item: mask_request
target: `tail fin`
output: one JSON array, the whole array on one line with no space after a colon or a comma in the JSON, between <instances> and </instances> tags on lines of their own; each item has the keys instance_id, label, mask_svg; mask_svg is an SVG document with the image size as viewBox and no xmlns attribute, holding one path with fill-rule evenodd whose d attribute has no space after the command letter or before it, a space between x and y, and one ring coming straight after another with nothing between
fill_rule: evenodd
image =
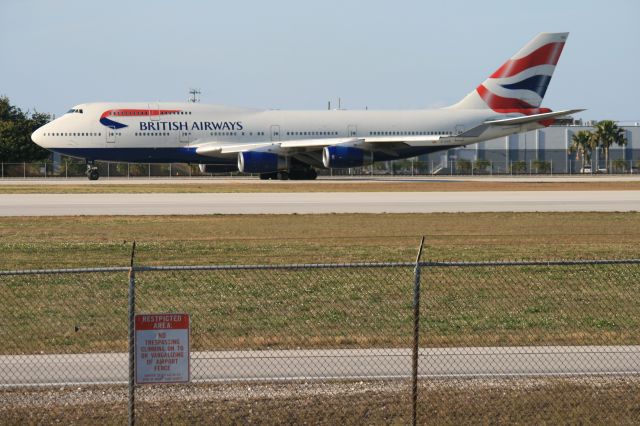
<instances>
[{"instance_id":1,"label":"tail fin","mask_svg":"<svg viewBox=\"0 0 640 426\"><path fill-rule=\"evenodd\" d=\"M528 43L492 74L487 79L452 108L469 109L485 109L489 108L499 113L522 112L537 113L560 56L569 33L541 33Z\"/></svg>"}]
</instances>

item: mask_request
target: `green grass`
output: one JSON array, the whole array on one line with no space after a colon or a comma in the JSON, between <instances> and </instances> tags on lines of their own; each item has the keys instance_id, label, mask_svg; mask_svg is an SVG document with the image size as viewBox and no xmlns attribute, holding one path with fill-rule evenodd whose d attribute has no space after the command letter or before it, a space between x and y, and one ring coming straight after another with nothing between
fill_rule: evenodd
<instances>
[{"instance_id":1,"label":"green grass","mask_svg":"<svg viewBox=\"0 0 640 426\"><path fill-rule=\"evenodd\" d=\"M132 240L138 241L137 263L150 265L191 264L320 263L362 261L413 261L420 235L426 235L425 259L480 260L576 258L619 258L636 257L640 244L640 213L488 213L444 214L250 215L97 217L76 217L0 218L0 270L36 268L128 265Z\"/></svg>"},{"instance_id":2,"label":"green grass","mask_svg":"<svg viewBox=\"0 0 640 426\"><path fill-rule=\"evenodd\" d=\"M138 240L137 265L198 264L322 263L414 260L419 235L428 235L424 260L483 260L573 258L636 258L640 235L634 233L640 218L638 213L485 213L473 214L340 215L144 217L0 218L0 269L112 266L128 266L132 239ZM138 273L138 311L186 311L193 315L193 349L409 346L411 336L412 268L397 269L286 271L176 272ZM570 267L433 268L423 271L422 320L423 346L444 346L540 344L638 344L640 340L639 268L615 266ZM124 273L0 277L0 338L4 343L2 353L123 351L126 347L126 304L128 279Z\"/></svg>"},{"instance_id":3,"label":"green grass","mask_svg":"<svg viewBox=\"0 0 640 426\"><path fill-rule=\"evenodd\" d=\"M411 267L385 268L265 270L139 272L136 276L138 312L189 312L192 317L192 350L328 348L411 347L413 271ZM539 266L533 275L530 267L424 268L422 282L421 345L434 347L467 346L640 344L640 301L634 296L640 292L640 265L605 265L581 266ZM56 353L126 351L127 273L115 273L0 277L3 314L0 326L0 338L4 343L2 353Z\"/></svg>"}]
</instances>

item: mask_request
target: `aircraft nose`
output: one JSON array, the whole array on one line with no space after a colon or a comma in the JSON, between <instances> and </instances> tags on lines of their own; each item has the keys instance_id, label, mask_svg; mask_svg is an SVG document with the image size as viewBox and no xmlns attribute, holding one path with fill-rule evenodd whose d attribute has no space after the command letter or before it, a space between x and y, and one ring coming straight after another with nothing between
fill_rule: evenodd
<instances>
[{"instance_id":1,"label":"aircraft nose","mask_svg":"<svg viewBox=\"0 0 640 426\"><path fill-rule=\"evenodd\" d=\"M44 135L44 130L43 130L45 126L42 126L32 133L31 138L33 142L42 147L43 147L44 140L43 133Z\"/></svg>"}]
</instances>

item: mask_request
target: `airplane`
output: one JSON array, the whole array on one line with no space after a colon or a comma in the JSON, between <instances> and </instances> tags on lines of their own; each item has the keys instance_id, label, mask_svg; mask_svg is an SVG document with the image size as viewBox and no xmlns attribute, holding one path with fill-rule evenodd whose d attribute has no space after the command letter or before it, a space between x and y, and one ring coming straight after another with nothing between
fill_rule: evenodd
<instances>
[{"instance_id":1,"label":"airplane","mask_svg":"<svg viewBox=\"0 0 640 426\"><path fill-rule=\"evenodd\" d=\"M31 137L35 143L54 152L87 160L87 178L97 181L99 174L95 161L158 163L180 162L198 164L203 173L238 171L245 173L259 174L261 179L316 179L317 169L361 167L377 162L413 157L549 126L558 118L582 111L578 109L555 111L545 108L541 104L569 33L541 33L535 37L458 103L444 108L412 110L345 110L295 111L255 109L191 103L108 103L102 102L81 104L73 107L67 113L36 130Z\"/></svg>"}]
</instances>

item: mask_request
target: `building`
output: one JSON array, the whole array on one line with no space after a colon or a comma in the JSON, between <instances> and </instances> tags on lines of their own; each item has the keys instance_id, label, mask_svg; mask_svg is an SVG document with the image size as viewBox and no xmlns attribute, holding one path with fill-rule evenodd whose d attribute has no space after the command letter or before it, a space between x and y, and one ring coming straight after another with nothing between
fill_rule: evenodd
<instances>
[{"instance_id":1,"label":"building","mask_svg":"<svg viewBox=\"0 0 640 426\"><path fill-rule=\"evenodd\" d=\"M601 148L593 151L590 167L582 165L582 159L575 153L569 154L568 150L571 145L572 136L582 130L593 130L591 121L584 123L580 120L568 120L570 124L554 125L546 128L496 139L432 154L420 157L420 162L427 165L434 173L447 174L470 173L473 167L476 172L497 174L506 173L594 173L605 169L605 158ZM609 156L609 168L611 172L618 173L640 172L640 122L617 122L625 133L628 142L626 146L611 146Z\"/></svg>"}]
</instances>

